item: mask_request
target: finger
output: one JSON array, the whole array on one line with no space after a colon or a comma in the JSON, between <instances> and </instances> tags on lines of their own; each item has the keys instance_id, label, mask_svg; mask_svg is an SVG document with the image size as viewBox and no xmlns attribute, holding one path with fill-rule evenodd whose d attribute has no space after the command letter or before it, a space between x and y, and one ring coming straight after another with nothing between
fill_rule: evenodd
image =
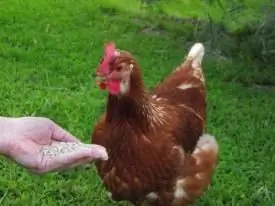
<instances>
[{"instance_id":1,"label":"finger","mask_svg":"<svg viewBox=\"0 0 275 206\"><path fill-rule=\"evenodd\" d=\"M70 133L58 125L54 123L52 124L54 124L53 128L52 137L53 140L65 142L74 142L78 143L81 141L78 139Z\"/></svg>"},{"instance_id":2,"label":"finger","mask_svg":"<svg viewBox=\"0 0 275 206\"><path fill-rule=\"evenodd\" d=\"M85 157L87 158L83 158L78 160L71 164L67 164L62 166L62 167L57 168L50 171L48 172L53 172L65 170L71 169L79 166L94 162L98 161L97 160L93 160L91 161L89 157Z\"/></svg>"},{"instance_id":3,"label":"finger","mask_svg":"<svg viewBox=\"0 0 275 206\"><path fill-rule=\"evenodd\" d=\"M50 146L45 147L43 151L42 159L37 168L37 172L41 173L57 171L58 170L62 170L89 163L93 162L97 160L107 160L108 156L105 148L101 146L97 145L82 144L70 143L66 143L58 142L60 143L55 143Z\"/></svg>"},{"instance_id":4,"label":"finger","mask_svg":"<svg viewBox=\"0 0 275 206\"><path fill-rule=\"evenodd\" d=\"M47 173L50 172L56 172L71 169L76 167L79 166L96 161L97 160L90 160L90 157L86 157L78 160L73 163L69 164L63 164L63 165L58 167L56 166L54 167L46 166L39 168L38 167L34 168L30 168L29 170L34 173L41 174Z\"/></svg>"}]
</instances>

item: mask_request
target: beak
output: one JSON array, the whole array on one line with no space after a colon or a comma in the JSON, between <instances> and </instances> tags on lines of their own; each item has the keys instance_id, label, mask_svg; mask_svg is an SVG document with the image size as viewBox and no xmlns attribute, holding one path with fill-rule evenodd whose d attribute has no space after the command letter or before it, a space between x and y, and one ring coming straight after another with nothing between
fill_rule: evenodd
<instances>
[{"instance_id":1,"label":"beak","mask_svg":"<svg viewBox=\"0 0 275 206\"><path fill-rule=\"evenodd\" d=\"M102 74L97 72L97 73L92 74L93 78L97 79L96 80L96 83L100 88L104 90L105 88L106 90L107 84L107 78L104 74L103 76Z\"/></svg>"},{"instance_id":2,"label":"beak","mask_svg":"<svg viewBox=\"0 0 275 206\"><path fill-rule=\"evenodd\" d=\"M101 73L97 72L93 74L93 77L96 78L96 81L101 82L106 82L107 80L107 76Z\"/></svg>"}]
</instances>

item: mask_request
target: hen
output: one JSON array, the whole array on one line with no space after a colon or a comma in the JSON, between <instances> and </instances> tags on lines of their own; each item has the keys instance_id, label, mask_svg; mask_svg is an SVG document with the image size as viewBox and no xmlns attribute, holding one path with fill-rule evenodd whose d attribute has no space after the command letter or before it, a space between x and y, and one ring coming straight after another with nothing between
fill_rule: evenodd
<instances>
[{"instance_id":1,"label":"hen","mask_svg":"<svg viewBox=\"0 0 275 206\"><path fill-rule=\"evenodd\" d=\"M104 146L107 150L109 157L108 161L95 163L97 170L104 184L113 200L118 201L126 200L137 206L182 206L192 203L202 195L212 181L212 177L218 163L219 149L217 142L212 135L205 133L206 115L206 90L201 63L204 55L204 46L200 43L194 44L190 50L186 59L167 77L156 87L152 93L146 92L141 71L134 57L129 52L116 49L114 42L105 46L105 52L97 71L97 83L101 89L108 89L107 111L101 118L95 127L92 136L92 143Z\"/></svg>"}]
</instances>

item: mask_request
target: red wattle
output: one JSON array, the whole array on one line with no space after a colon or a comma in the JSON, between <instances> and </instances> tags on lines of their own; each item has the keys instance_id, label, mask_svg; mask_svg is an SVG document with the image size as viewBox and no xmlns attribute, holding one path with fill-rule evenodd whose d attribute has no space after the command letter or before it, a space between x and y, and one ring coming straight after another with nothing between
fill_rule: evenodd
<instances>
[{"instance_id":1,"label":"red wattle","mask_svg":"<svg viewBox=\"0 0 275 206\"><path fill-rule=\"evenodd\" d=\"M108 82L108 86L109 90L110 93L115 95L119 93L120 91L120 81L116 80L112 80Z\"/></svg>"},{"instance_id":2,"label":"red wattle","mask_svg":"<svg viewBox=\"0 0 275 206\"><path fill-rule=\"evenodd\" d=\"M100 89L105 90L107 86L107 84L105 83L100 83L99 85Z\"/></svg>"}]
</instances>

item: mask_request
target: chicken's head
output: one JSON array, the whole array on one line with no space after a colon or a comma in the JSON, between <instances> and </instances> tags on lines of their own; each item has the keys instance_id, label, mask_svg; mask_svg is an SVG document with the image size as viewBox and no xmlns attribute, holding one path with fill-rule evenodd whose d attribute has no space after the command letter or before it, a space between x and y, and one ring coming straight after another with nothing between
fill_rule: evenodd
<instances>
[{"instance_id":1,"label":"chicken's head","mask_svg":"<svg viewBox=\"0 0 275 206\"><path fill-rule=\"evenodd\" d=\"M97 78L97 83L101 89L108 89L110 94L115 95L124 95L128 93L130 88L130 83L131 75L135 65L135 61L130 53L123 51L117 50L115 44L112 42L105 45L104 55L101 60L96 72Z\"/></svg>"}]
</instances>

